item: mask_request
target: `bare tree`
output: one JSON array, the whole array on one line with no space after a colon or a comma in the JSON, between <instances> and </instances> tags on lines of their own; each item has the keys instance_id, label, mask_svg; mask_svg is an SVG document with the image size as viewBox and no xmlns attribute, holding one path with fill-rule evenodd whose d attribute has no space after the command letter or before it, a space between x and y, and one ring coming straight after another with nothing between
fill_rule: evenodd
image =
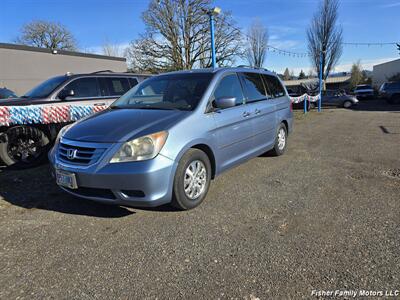
<instances>
[{"instance_id":1,"label":"bare tree","mask_svg":"<svg viewBox=\"0 0 400 300\"><path fill-rule=\"evenodd\" d=\"M136 40L131 43L127 56L133 70L138 70L155 72L169 70L191 69L195 67L211 67L211 59L209 18L205 12L211 5L211 0L164 0L160 1L152 0L142 17L147 30ZM229 13L224 13L215 17L215 35L216 61L220 66L231 65L239 53L241 55L240 32L235 26Z\"/></svg>"},{"instance_id":2,"label":"bare tree","mask_svg":"<svg viewBox=\"0 0 400 300\"><path fill-rule=\"evenodd\" d=\"M337 64L342 53L342 28L337 25L339 4L338 0L322 0L319 8L313 18L310 26L307 32L308 44L308 48L311 55L312 62L317 72L320 73L320 55L322 50L322 72L324 81L327 78L330 72L335 66Z\"/></svg>"},{"instance_id":3,"label":"bare tree","mask_svg":"<svg viewBox=\"0 0 400 300\"><path fill-rule=\"evenodd\" d=\"M126 49L125 49L119 45L114 43L110 43L107 39L106 41L102 46L102 54L108 56L121 57L125 56Z\"/></svg>"},{"instance_id":4,"label":"bare tree","mask_svg":"<svg viewBox=\"0 0 400 300\"><path fill-rule=\"evenodd\" d=\"M246 57L248 62L250 66L258 67L262 67L264 63L266 55L268 43L268 33L267 29L259 19L256 19L251 25L248 31L247 36L247 41L248 45L246 51Z\"/></svg>"},{"instance_id":5,"label":"bare tree","mask_svg":"<svg viewBox=\"0 0 400 300\"><path fill-rule=\"evenodd\" d=\"M15 41L20 44L38 47L43 48L53 49L68 50L76 50L77 46L76 41L72 34L66 27L59 23L50 22L44 21L34 21L24 25L21 30L21 35Z\"/></svg>"}]
</instances>

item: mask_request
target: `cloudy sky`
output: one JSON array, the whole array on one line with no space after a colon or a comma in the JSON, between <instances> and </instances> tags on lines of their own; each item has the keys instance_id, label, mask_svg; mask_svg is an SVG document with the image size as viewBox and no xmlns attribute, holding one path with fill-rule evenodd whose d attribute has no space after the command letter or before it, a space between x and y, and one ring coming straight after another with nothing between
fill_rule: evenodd
<instances>
[{"instance_id":1,"label":"cloudy sky","mask_svg":"<svg viewBox=\"0 0 400 300\"><path fill-rule=\"evenodd\" d=\"M0 20L0 42L14 42L22 25L33 20L40 19L60 22L67 26L77 38L80 48L84 51L100 51L101 45L107 42L126 46L144 30L144 25L141 19L141 13L147 8L149 0L2 0L0 5L2 13ZM259 19L269 28L270 44L283 50L306 52L306 30L314 13L318 6L319 0L215 0L215 4L223 9L231 12L238 26L245 30L255 18ZM399 19L400 11L400 0L341 0L340 13L340 23L344 31L344 41L349 42L387 42L400 41L400 23ZM335 71L348 71L354 61L360 60L365 69L371 69L374 64L400 58L399 54L394 46L345 46L343 56ZM297 74L302 68L306 73L310 68L309 58L297 58L279 55L270 51L267 57L265 68L281 72L288 67Z\"/></svg>"}]
</instances>

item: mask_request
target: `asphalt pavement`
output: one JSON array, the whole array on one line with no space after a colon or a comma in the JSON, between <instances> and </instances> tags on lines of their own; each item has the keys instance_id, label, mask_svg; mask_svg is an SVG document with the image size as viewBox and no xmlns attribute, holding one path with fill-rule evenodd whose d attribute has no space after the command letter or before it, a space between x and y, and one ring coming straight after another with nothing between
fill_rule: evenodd
<instances>
[{"instance_id":1,"label":"asphalt pavement","mask_svg":"<svg viewBox=\"0 0 400 300\"><path fill-rule=\"evenodd\" d=\"M322 113L312 112L304 116L300 112L296 114L295 129L289 139L288 151L281 157L261 156L227 172L213 181L208 197L200 207L186 212L175 211L167 206L155 209L140 209L109 206L75 198L65 194L56 187L48 171L48 165L22 172L0 169L0 299L136 299L140 298L155 299L232 299L311 298L312 290L400 290L400 107L389 106L373 100L352 110L338 109L324 109Z\"/></svg>"}]
</instances>

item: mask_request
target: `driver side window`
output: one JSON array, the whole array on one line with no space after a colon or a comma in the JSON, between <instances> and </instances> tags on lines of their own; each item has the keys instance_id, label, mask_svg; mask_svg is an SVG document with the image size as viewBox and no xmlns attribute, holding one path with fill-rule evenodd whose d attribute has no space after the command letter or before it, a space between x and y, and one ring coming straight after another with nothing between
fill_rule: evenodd
<instances>
[{"instance_id":1,"label":"driver side window","mask_svg":"<svg viewBox=\"0 0 400 300\"><path fill-rule=\"evenodd\" d=\"M68 96L68 100L77 98L94 97L100 97L100 91L97 80L95 77L90 77L86 78L83 78L77 79L68 84L63 90L64 91L73 91L73 96Z\"/></svg>"},{"instance_id":2,"label":"driver side window","mask_svg":"<svg viewBox=\"0 0 400 300\"><path fill-rule=\"evenodd\" d=\"M212 97L212 101L213 101L220 98L232 98L232 97L236 98L236 106L243 104L244 98L241 85L238 77L237 74L231 74L222 78L218 84L218 85L214 92Z\"/></svg>"}]
</instances>

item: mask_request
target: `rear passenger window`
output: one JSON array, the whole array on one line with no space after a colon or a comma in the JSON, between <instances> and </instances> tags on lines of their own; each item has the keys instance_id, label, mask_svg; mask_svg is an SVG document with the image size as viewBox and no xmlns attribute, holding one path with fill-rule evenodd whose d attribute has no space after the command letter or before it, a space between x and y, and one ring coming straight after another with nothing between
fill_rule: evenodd
<instances>
[{"instance_id":1,"label":"rear passenger window","mask_svg":"<svg viewBox=\"0 0 400 300\"><path fill-rule=\"evenodd\" d=\"M264 81L270 92L273 97L276 98L281 97L285 95L285 92L283 87L278 78L274 77L275 76L268 75L262 74Z\"/></svg>"},{"instance_id":2,"label":"rear passenger window","mask_svg":"<svg viewBox=\"0 0 400 300\"><path fill-rule=\"evenodd\" d=\"M256 73L243 73L243 79L245 90L245 91L247 98L247 102L252 102L261 100L266 99L266 93L260 74Z\"/></svg>"},{"instance_id":3,"label":"rear passenger window","mask_svg":"<svg viewBox=\"0 0 400 300\"><path fill-rule=\"evenodd\" d=\"M127 78L106 78L106 82L110 96L118 96L122 95L130 89L130 86Z\"/></svg>"},{"instance_id":4,"label":"rear passenger window","mask_svg":"<svg viewBox=\"0 0 400 300\"><path fill-rule=\"evenodd\" d=\"M240 82L237 75L235 74L232 74L225 76L219 83L217 87L214 92L213 99L211 100L214 100L220 98L231 97L235 97L236 99L236 105L240 105L243 103L244 97L241 86Z\"/></svg>"},{"instance_id":5,"label":"rear passenger window","mask_svg":"<svg viewBox=\"0 0 400 300\"><path fill-rule=\"evenodd\" d=\"M130 87L132 88L138 84L138 80L135 78L129 78Z\"/></svg>"}]
</instances>

